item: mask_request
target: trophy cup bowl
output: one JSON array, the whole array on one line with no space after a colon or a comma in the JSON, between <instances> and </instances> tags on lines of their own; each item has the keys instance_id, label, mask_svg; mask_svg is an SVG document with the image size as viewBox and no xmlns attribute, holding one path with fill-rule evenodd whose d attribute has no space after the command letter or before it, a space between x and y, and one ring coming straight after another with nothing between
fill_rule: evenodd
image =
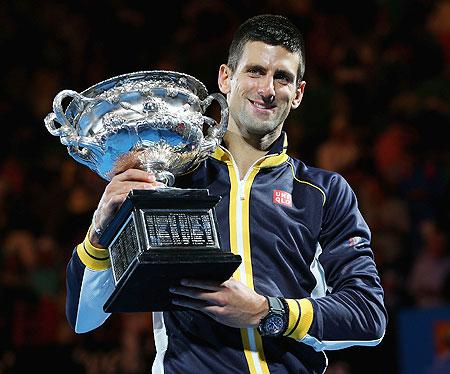
<instances>
[{"instance_id":1,"label":"trophy cup bowl","mask_svg":"<svg viewBox=\"0 0 450 374\"><path fill-rule=\"evenodd\" d=\"M123 74L98 83L79 93L72 90L62 90L53 99L53 110L44 120L46 128L66 146L69 154L78 162L88 167L108 182L116 175L130 168L136 168L150 172L168 187L155 190L132 190L101 236L100 243L108 248L116 287L104 306L106 312L128 312L170 310L179 308L171 304L171 296L168 289L182 278L192 277L225 281L241 263L241 257L221 248L214 208L221 196L212 196L207 189L189 189L169 188L174 184L176 176L190 171L211 154L219 144L226 131L228 118L228 104L221 93L208 94L206 87L197 79L187 74L170 71L156 70ZM204 114L214 99L220 104L220 123ZM63 108L63 99L71 99L65 111Z\"/></svg>"},{"instance_id":2,"label":"trophy cup bowl","mask_svg":"<svg viewBox=\"0 0 450 374\"><path fill-rule=\"evenodd\" d=\"M186 74L169 71L143 71L117 76L103 81L80 93L70 90L64 90L58 93L53 102L53 112L48 114L44 123L52 135L59 136L62 144L66 145L69 153L75 160L89 167L104 179L109 180L115 175L131 167L153 172L158 180L171 187L174 181L174 176L185 172L200 162L213 152L220 142L226 130L228 117L228 108L225 98L219 93L208 94L205 86L198 79ZM211 118L203 115L206 109L214 99L221 105L221 119L219 125ZM64 113L62 106L62 101L67 98L73 98ZM208 125L207 136L203 135L203 124Z\"/></svg>"}]
</instances>

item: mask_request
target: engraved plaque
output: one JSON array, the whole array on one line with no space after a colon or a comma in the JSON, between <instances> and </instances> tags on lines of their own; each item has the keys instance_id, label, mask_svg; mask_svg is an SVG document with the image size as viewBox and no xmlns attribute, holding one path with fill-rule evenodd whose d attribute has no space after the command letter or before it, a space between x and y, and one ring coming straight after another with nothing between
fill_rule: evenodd
<instances>
[{"instance_id":1,"label":"engraved plaque","mask_svg":"<svg viewBox=\"0 0 450 374\"><path fill-rule=\"evenodd\" d=\"M232 254L230 250L221 247L214 207L220 201L220 197L209 195L208 190L165 188L158 190L135 190L131 191L121 208L100 239L101 244L109 248L111 261L116 288L103 307L106 312L131 312L172 310L181 308L171 304L170 287L179 283L181 278L193 278L223 281L229 278L241 262L240 256Z\"/></svg>"},{"instance_id":2,"label":"engraved plaque","mask_svg":"<svg viewBox=\"0 0 450 374\"><path fill-rule=\"evenodd\" d=\"M219 248L215 234L213 237L213 223L212 210L208 210L198 211L194 210L176 211L154 210L144 212L144 219L147 227L148 247L151 248L168 247L175 248L193 248L197 247L202 248Z\"/></svg>"},{"instance_id":3,"label":"engraved plaque","mask_svg":"<svg viewBox=\"0 0 450 374\"><path fill-rule=\"evenodd\" d=\"M130 216L121 232L121 234L116 236L110 246L110 255L113 271L114 278L116 283L118 282L124 273L128 266L137 255L139 251L139 245L133 216Z\"/></svg>"}]
</instances>

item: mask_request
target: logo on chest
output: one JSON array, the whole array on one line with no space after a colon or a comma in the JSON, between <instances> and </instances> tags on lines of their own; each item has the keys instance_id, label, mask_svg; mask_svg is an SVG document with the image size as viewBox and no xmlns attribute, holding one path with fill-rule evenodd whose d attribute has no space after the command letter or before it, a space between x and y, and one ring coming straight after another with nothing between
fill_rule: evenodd
<instances>
[{"instance_id":1,"label":"logo on chest","mask_svg":"<svg viewBox=\"0 0 450 374\"><path fill-rule=\"evenodd\" d=\"M273 203L290 207L292 206L292 197L290 193L280 190L273 190Z\"/></svg>"}]
</instances>

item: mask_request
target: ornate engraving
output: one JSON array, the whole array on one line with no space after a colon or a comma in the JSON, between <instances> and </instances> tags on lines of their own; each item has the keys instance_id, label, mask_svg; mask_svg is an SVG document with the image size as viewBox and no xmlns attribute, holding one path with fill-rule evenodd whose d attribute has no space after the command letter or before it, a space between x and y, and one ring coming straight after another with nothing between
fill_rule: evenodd
<instances>
[{"instance_id":1,"label":"ornate engraving","mask_svg":"<svg viewBox=\"0 0 450 374\"><path fill-rule=\"evenodd\" d=\"M60 137L61 143L67 146L70 155L77 161L86 165L106 180L110 180L114 175L130 167L135 167L155 173L157 178L169 185L173 183L175 175L184 173L210 155L218 145L226 130L228 118L228 106L223 95L216 93L209 95L204 85L194 77L182 73L166 71L144 71L114 77L99 83L80 93L66 89L57 94L53 103L53 112L46 117L45 124L50 133ZM203 113L213 100L217 100L221 107L221 118L219 123ZM67 97L73 97L65 112L62 108L62 100Z\"/></svg>"}]
</instances>

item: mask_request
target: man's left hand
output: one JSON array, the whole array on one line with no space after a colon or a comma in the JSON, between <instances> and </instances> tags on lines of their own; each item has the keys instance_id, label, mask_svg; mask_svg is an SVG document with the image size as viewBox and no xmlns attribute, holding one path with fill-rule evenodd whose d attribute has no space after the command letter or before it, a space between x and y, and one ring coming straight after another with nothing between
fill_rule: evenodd
<instances>
[{"instance_id":1,"label":"man's left hand","mask_svg":"<svg viewBox=\"0 0 450 374\"><path fill-rule=\"evenodd\" d=\"M256 327L261 319L268 313L268 303L265 297L256 293L241 282L231 278L222 283L213 281L186 279L181 280L181 286L173 287L169 290L173 293L181 297L174 297L173 304L190 308L203 312L222 324L232 327L241 328Z\"/></svg>"}]
</instances>

